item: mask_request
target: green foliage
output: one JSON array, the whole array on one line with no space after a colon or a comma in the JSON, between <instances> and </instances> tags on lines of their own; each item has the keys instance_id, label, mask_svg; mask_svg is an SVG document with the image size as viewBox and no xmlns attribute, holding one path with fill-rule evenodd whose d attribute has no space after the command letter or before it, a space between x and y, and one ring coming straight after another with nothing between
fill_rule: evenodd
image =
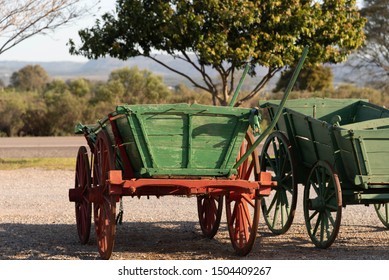
<instances>
[{"instance_id":1,"label":"green foliage","mask_svg":"<svg viewBox=\"0 0 389 280\"><path fill-rule=\"evenodd\" d=\"M10 86L22 91L39 91L43 89L49 81L49 77L46 71L39 65L27 65L18 71L13 73L10 79Z\"/></svg>"},{"instance_id":2,"label":"green foliage","mask_svg":"<svg viewBox=\"0 0 389 280\"><path fill-rule=\"evenodd\" d=\"M212 100L210 95L204 91L191 89L184 85L179 85L171 91L164 85L160 77L153 75L147 71L142 71L136 68L124 68L113 72L106 82L94 82L81 79L72 81L52 80L41 92L31 91L19 91L13 88L7 88L0 92L0 136L22 136L26 135L39 136L72 135L74 131L74 126L79 122L86 124L94 123L114 110L117 105L125 103L130 100L137 100L137 104L148 103L190 103L211 104ZM293 91L290 98L324 97L343 98L359 98L366 99L375 104L389 106L389 95L387 91L381 91L370 88L359 88L349 85L342 85L335 89L331 88L315 92L303 91ZM282 98L283 92L278 92L258 97L255 103L253 99L245 103L245 107L257 107L259 100Z\"/></svg>"},{"instance_id":3,"label":"green foliage","mask_svg":"<svg viewBox=\"0 0 389 280\"><path fill-rule=\"evenodd\" d=\"M44 97L46 101L47 111L47 117L50 121L51 135L62 135L73 130L74 128L74 124L78 122L81 118L83 109L86 105L86 102L81 100L76 96L68 92L62 94L54 93L46 93Z\"/></svg>"},{"instance_id":4,"label":"green foliage","mask_svg":"<svg viewBox=\"0 0 389 280\"><path fill-rule=\"evenodd\" d=\"M208 104L212 104L212 100L210 95L207 93L203 91L195 91L191 89L190 89L185 85L181 84L177 86L176 86L172 95L170 99L169 98L169 103L187 103Z\"/></svg>"},{"instance_id":5,"label":"green foliage","mask_svg":"<svg viewBox=\"0 0 389 280\"><path fill-rule=\"evenodd\" d=\"M314 65L310 67L305 67L302 69L294 87L294 90L307 91L319 91L329 89L331 89L333 85L333 76L331 68L320 65ZM284 91L286 89L295 69L294 68L290 68L281 73L281 76L276 85L274 92L280 91Z\"/></svg>"},{"instance_id":6,"label":"green foliage","mask_svg":"<svg viewBox=\"0 0 389 280\"><path fill-rule=\"evenodd\" d=\"M69 82L68 85L70 92L74 95L79 97L83 97L90 93L91 87L91 82L83 78L80 78Z\"/></svg>"},{"instance_id":7,"label":"green foliage","mask_svg":"<svg viewBox=\"0 0 389 280\"><path fill-rule=\"evenodd\" d=\"M20 117L23 123L23 126L18 134L22 135L26 135L43 136L52 135L50 128L52 126L51 121L47 116L47 108L44 99L37 96L32 102L28 104L28 106L26 110Z\"/></svg>"},{"instance_id":8,"label":"green foliage","mask_svg":"<svg viewBox=\"0 0 389 280\"><path fill-rule=\"evenodd\" d=\"M238 0L205 0L197 1L175 0L166 1L156 0L145 1L139 0L117 0L116 13L106 13L93 27L78 31L82 42L81 46L77 46L70 40L70 53L96 58L108 55L125 60L130 57L142 55L150 58L189 80L195 87L207 91L221 104L227 104L235 88L235 73L242 68L248 60L252 66L257 65L268 67L269 71L258 83L256 87L240 101L248 100L256 95L277 72L287 65L294 66L306 45L310 46L309 63L321 63L325 62L336 63L344 61L349 54L363 44L364 36L363 31L364 19L359 16L355 0L325 0L321 1L275 0ZM151 52L155 50L162 51L187 62L198 71L203 79L200 83L179 69L175 69L154 57ZM207 72L211 68L217 71L218 77L214 78ZM252 67L251 76L256 74ZM194 59L190 54L195 54Z\"/></svg>"},{"instance_id":9,"label":"green foliage","mask_svg":"<svg viewBox=\"0 0 389 280\"><path fill-rule=\"evenodd\" d=\"M13 136L17 135L19 131L22 127L23 123L20 117L26 110L26 104L28 104L28 100L31 99L29 95L22 92L20 93L8 92L1 93L0 106L0 130L4 132L8 136Z\"/></svg>"},{"instance_id":10,"label":"green foliage","mask_svg":"<svg viewBox=\"0 0 389 280\"><path fill-rule=\"evenodd\" d=\"M15 136L19 135L50 136L74 134L74 125L79 122L88 123L94 123L115 109L116 105L126 103L136 104L149 103L164 103L172 101L172 92L163 82L162 78L146 70L140 70L136 67L119 69L112 72L107 82L92 82L81 78L67 82L57 79L51 81L38 91L22 91L11 86L0 92L0 136Z\"/></svg>"},{"instance_id":11,"label":"green foliage","mask_svg":"<svg viewBox=\"0 0 389 280\"><path fill-rule=\"evenodd\" d=\"M136 66L132 68L124 68L113 71L109 77L107 85L114 95L121 97L122 102L130 104L150 103L160 103L167 99L171 93L170 91L164 83L161 77L155 75L151 72L147 70L139 70Z\"/></svg>"},{"instance_id":12,"label":"green foliage","mask_svg":"<svg viewBox=\"0 0 389 280\"><path fill-rule=\"evenodd\" d=\"M358 99L365 99L372 103L382 106L389 107L389 96L388 92L378 90L373 88L363 87L356 87L355 85L347 84L343 84L334 89L330 89L319 91L312 92L308 91L294 91L290 93L289 99L309 98L314 97L323 98ZM281 99L283 95L283 92L278 92L274 93L265 95L263 99Z\"/></svg>"}]
</instances>

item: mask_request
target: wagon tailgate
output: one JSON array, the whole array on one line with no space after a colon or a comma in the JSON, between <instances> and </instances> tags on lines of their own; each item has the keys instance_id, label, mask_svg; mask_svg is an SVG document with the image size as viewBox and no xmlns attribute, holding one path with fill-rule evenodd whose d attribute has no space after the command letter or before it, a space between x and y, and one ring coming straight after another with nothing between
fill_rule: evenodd
<instances>
[{"instance_id":1,"label":"wagon tailgate","mask_svg":"<svg viewBox=\"0 0 389 280\"><path fill-rule=\"evenodd\" d=\"M377 130L358 130L354 131L348 130L341 130L341 135L344 141L339 141L341 145L343 161L347 172L350 176L357 175L353 178L356 185L389 185L389 129L379 129Z\"/></svg>"}]
</instances>

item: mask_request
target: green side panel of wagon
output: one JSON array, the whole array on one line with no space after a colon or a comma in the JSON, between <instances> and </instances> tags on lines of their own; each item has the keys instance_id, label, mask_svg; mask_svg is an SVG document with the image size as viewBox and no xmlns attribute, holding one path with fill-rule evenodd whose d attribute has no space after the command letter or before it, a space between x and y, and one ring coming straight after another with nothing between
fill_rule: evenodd
<instances>
[{"instance_id":1,"label":"green side panel of wagon","mask_svg":"<svg viewBox=\"0 0 389 280\"><path fill-rule=\"evenodd\" d=\"M236 169L232 169L249 125L249 121L251 109L209 106L194 104L164 104L162 105L128 105L118 106L115 113L115 121L136 177L177 176L229 176L236 173ZM111 143L115 143L114 138Z\"/></svg>"}]
</instances>

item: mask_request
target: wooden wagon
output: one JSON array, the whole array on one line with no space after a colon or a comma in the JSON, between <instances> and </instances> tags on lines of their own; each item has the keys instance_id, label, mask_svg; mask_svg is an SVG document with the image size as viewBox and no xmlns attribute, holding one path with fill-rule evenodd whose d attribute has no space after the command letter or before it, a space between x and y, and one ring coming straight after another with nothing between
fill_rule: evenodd
<instances>
[{"instance_id":1,"label":"wooden wagon","mask_svg":"<svg viewBox=\"0 0 389 280\"><path fill-rule=\"evenodd\" d=\"M92 160L88 160L88 153L85 147L80 148L77 159L75 188L70 190L69 195L70 201L76 202L77 225L81 243L87 243L89 235L92 209L94 219L99 251L102 258L109 259L114 246L116 219L116 204L122 196L138 197L151 195L156 196L174 195L197 196L199 221L203 234L211 239L218 229L222 212L223 197L226 197L226 206L227 222L231 240L236 252L243 256L250 251L255 239L258 225L260 207L259 200L261 196L268 195L273 184L269 173L259 171L258 155L256 149L239 167L235 167L236 162L254 142L252 135L248 131L250 118L257 113L250 109L182 104L173 105L127 105L119 106L105 119L93 126L78 126L78 133L84 133L92 154Z\"/></svg>"},{"instance_id":2,"label":"wooden wagon","mask_svg":"<svg viewBox=\"0 0 389 280\"><path fill-rule=\"evenodd\" d=\"M269 135L265 142L261 155L261 171L273 172L273 180L277 181L278 185L267 198L262 200L262 208L266 222L271 231L277 234L285 233L292 223L296 207L298 184L304 184L304 214L306 225L310 238L317 247L328 248L334 241L338 233L341 221L342 206L354 204L373 204L381 221L389 229L389 110L362 100L351 100L321 99L310 99L288 100L282 111L282 117L278 119L275 131ZM263 105L272 119L279 107L279 101L270 101Z\"/></svg>"}]
</instances>

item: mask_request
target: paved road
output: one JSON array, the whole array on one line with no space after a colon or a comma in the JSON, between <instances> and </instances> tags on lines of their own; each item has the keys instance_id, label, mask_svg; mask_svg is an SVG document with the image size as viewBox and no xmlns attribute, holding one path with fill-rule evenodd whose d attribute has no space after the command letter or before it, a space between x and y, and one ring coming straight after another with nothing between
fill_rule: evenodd
<instances>
[{"instance_id":1,"label":"paved road","mask_svg":"<svg viewBox=\"0 0 389 280\"><path fill-rule=\"evenodd\" d=\"M78 147L82 145L86 145L86 139L82 136L71 136L69 137L32 137L0 138L0 158L23 158L46 157L74 157L77 155Z\"/></svg>"}]
</instances>

